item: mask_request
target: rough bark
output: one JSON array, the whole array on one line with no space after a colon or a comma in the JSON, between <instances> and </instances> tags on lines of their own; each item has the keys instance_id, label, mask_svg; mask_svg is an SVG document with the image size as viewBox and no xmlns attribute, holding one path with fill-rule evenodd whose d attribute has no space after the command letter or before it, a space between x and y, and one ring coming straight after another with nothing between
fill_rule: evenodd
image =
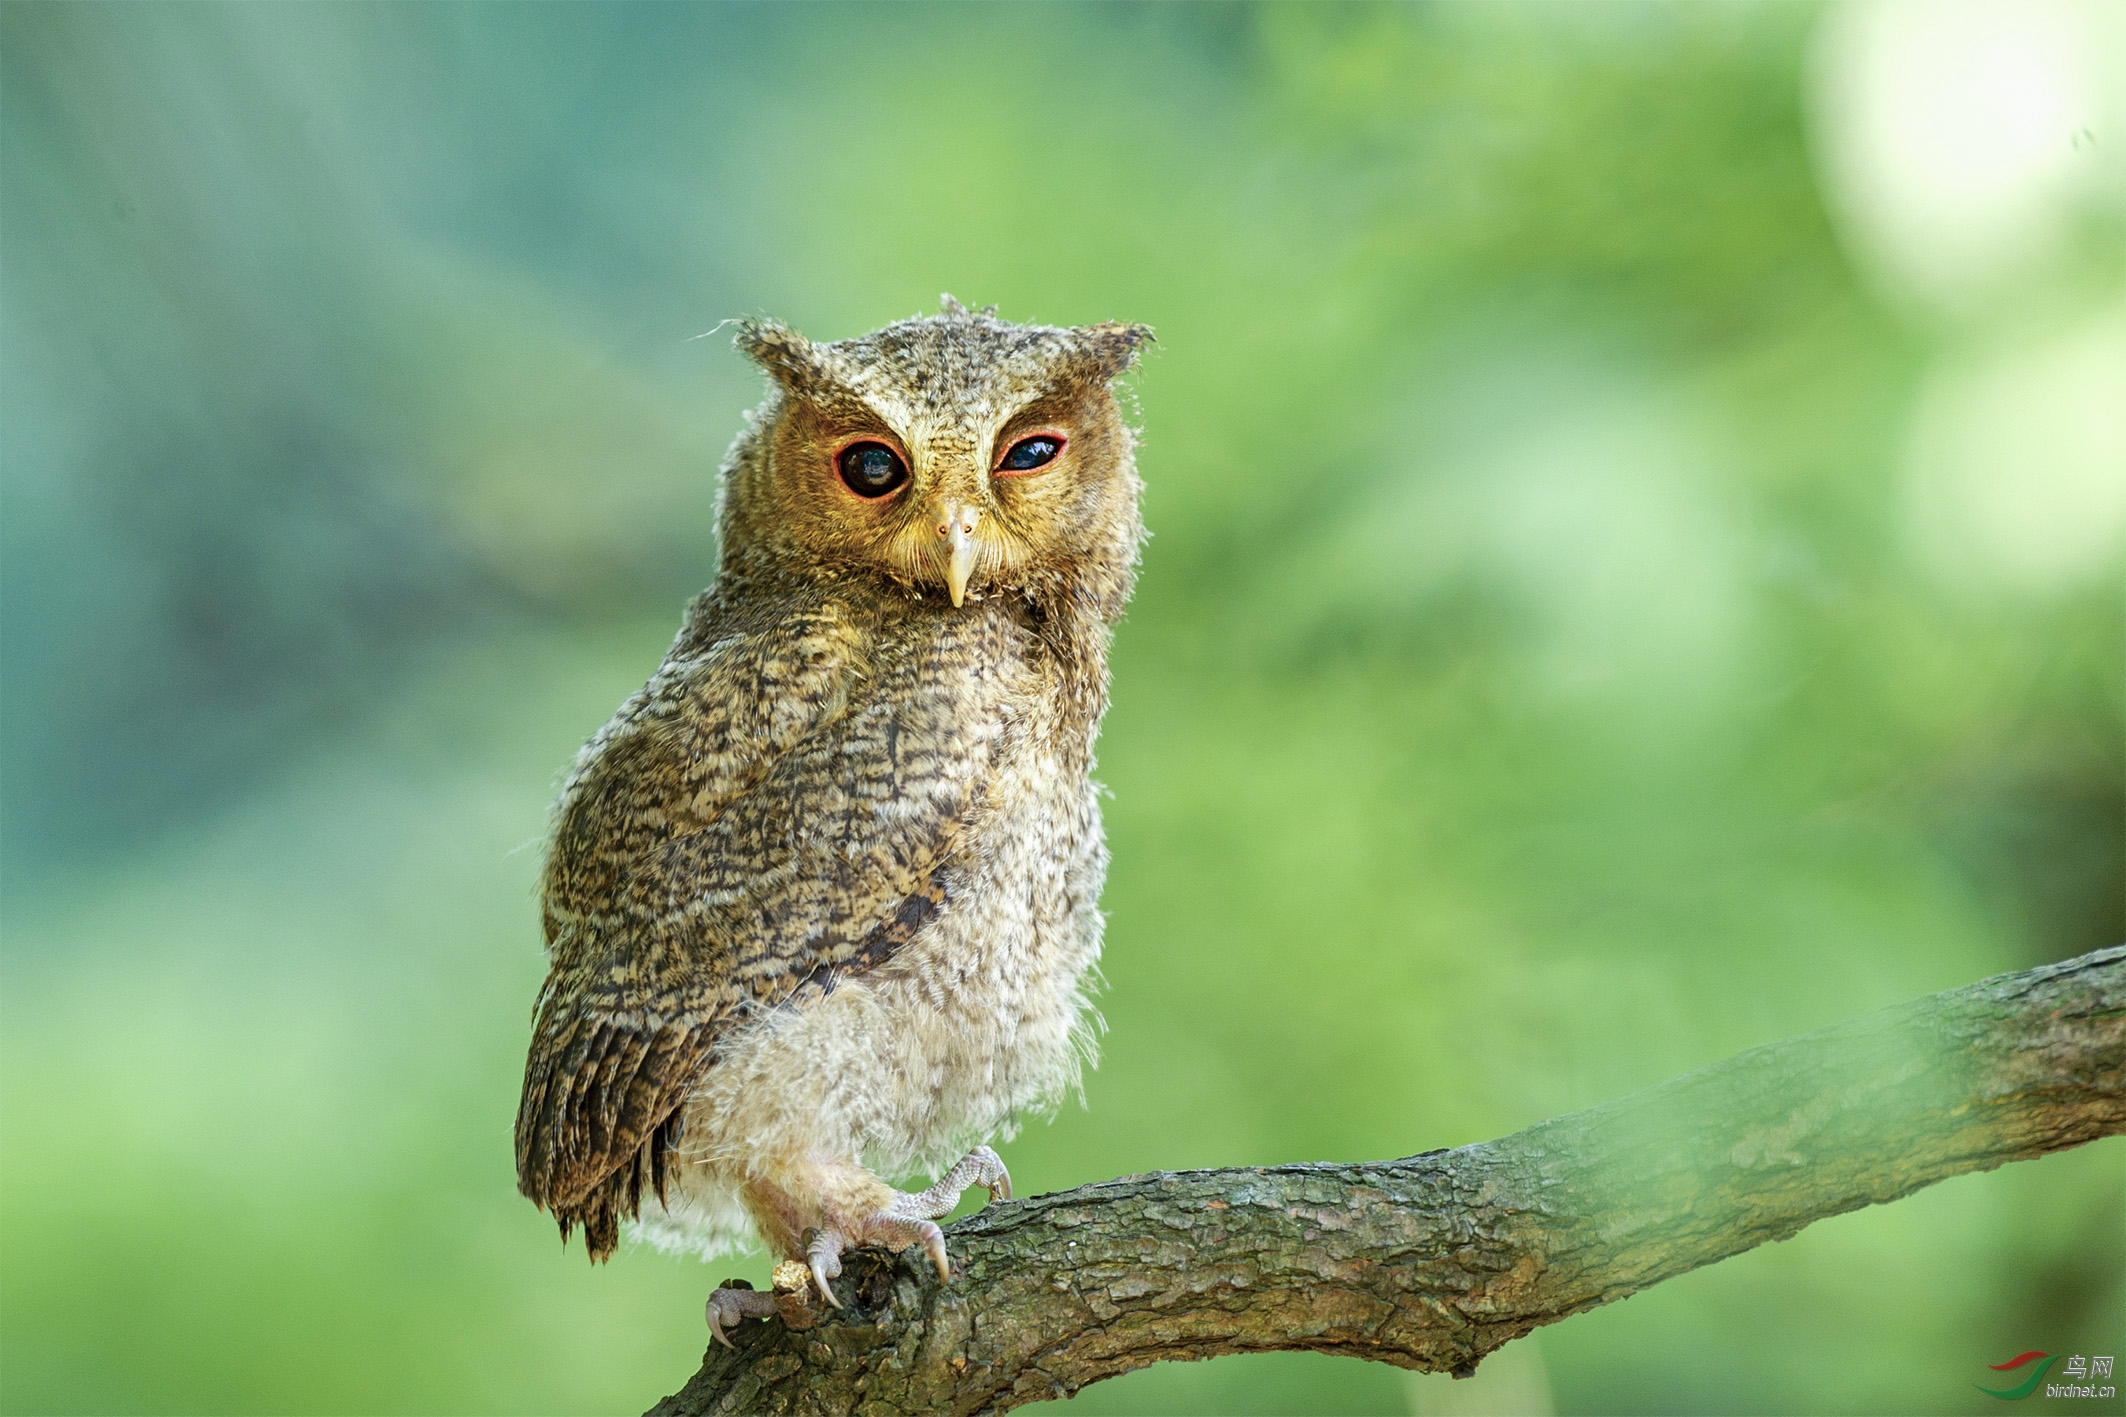
<instances>
[{"instance_id":1,"label":"rough bark","mask_svg":"<svg viewBox=\"0 0 2126 1417\"><path fill-rule=\"evenodd\" d=\"M1859 1020L1746 1052L1619 1101L1547 1121L1494 1141L1392 1161L1154 1173L991 1206L948 1230L959 1273L944 1287L921 1266L869 1251L854 1257L836 1291L849 1307L802 1332L776 1320L745 1324L735 1353L711 1345L700 1373L652 1414L1000 1412L1162 1360L1288 1349L1351 1355L1424 1371L1470 1372L1481 1357L1531 1330L1797 1231L1815 1220L1899 1197L1947 1177L2041 1155L2126 1130L2126 946L1927 997Z\"/></svg>"}]
</instances>

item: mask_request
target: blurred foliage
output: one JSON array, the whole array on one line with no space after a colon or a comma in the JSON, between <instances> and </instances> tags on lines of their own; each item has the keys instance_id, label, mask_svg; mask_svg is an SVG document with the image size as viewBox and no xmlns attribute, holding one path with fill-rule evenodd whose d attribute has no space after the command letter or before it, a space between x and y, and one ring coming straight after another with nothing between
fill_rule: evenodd
<instances>
[{"instance_id":1,"label":"blurred foliage","mask_svg":"<svg viewBox=\"0 0 2126 1417\"><path fill-rule=\"evenodd\" d=\"M1106 1060L1075 1107L1005 1149L1026 1191L1162 1167L1397 1155L1479 1139L1876 1006L2126 938L2118 555L2033 588L1951 573L1914 552L1906 447L1932 371L1999 343L1989 330L1913 317L1853 268L1816 183L1802 75L1818 12L1801 6L132 6L11 4L0 10L0 371L6 391L0 574L6 939L0 1086L0 1405L13 1412L637 1411L692 1371L711 1272L639 1251L592 1272L513 1191L508 1134L539 957L531 892L546 798L573 749L645 675L712 563L713 465L758 386L714 327L756 310L841 338L957 295L1033 321L1147 320L1161 339L1139 380L1152 547L1119 650L1101 773L1113 790ZM1864 1211L1544 1332L1512 1379L1567 1412L1972 1410L1983 1365L2028 1348L2099 1350L2126 1327L2118 1141ZM1454 1411L1455 1395L1375 1364L1278 1356L1152 1369L1081 1394L1091 1411ZM2031 308L2095 310L2126 287L2117 216L2092 218Z\"/></svg>"}]
</instances>

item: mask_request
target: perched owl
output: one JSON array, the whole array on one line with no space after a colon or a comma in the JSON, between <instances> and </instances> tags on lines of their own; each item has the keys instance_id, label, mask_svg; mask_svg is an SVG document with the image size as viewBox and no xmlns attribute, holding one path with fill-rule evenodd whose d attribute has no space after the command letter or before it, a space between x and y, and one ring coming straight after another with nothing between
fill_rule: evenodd
<instances>
[{"instance_id":1,"label":"perched owl","mask_svg":"<svg viewBox=\"0 0 2126 1417\"><path fill-rule=\"evenodd\" d=\"M941 316L906 320L859 339L818 345L773 322L745 323L736 343L769 374L769 394L727 456L720 513L721 565L657 671L583 750L563 790L541 888L550 971L539 997L515 1139L521 1190L605 1259L630 1217L651 1241L710 1254L755 1230L777 1256L806 1262L825 1301L848 1248L917 1246L950 1279L939 1225L969 1184L1008 1196L1006 1168L982 1141L1075 1086L1089 1039L1085 980L1101 949L1100 893L1106 858L1091 768L1094 737L1107 702L1109 638L1131 592L1141 533L1131 436L1109 388L1151 333L1134 324L1060 328L1011 325L945 298ZM773 1312L771 1295L719 1288L707 1309L717 1339L743 1316ZM880 1180L957 1157L933 1187L910 1195Z\"/></svg>"}]
</instances>

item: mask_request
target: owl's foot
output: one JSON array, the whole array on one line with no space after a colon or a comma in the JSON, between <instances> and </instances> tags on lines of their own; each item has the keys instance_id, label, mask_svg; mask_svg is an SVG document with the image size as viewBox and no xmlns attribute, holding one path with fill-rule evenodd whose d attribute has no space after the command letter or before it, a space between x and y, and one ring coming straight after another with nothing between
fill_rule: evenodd
<instances>
[{"instance_id":1,"label":"owl's foot","mask_svg":"<svg viewBox=\"0 0 2126 1417\"><path fill-rule=\"evenodd\" d=\"M832 1291L831 1280L841 1273L840 1256L848 1250L876 1245L899 1254L919 1244L936 1269L941 1282L950 1282L950 1263L941 1228L935 1222L955 1209L963 1192L971 1185L984 1185L993 1201L1012 1197L1009 1172L991 1147L976 1147L928 1189L918 1193L893 1192L885 1205L870 1215L835 1219L805 1232L806 1259L819 1292L831 1306L842 1307Z\"/></svg>"},{"instance_id":2,"label":"owl's foot","mask_svg":"<svg viewBox=\"0 0 2126 1417\"><path fill-rule=\"evenodd\" d=\"M776 1295L772 1292L756 1291L750 1288L720 1287L709 1296L704 1314L714 1340L728 1348L733 1347L727 1333L748 1317L766 1318L777 1314Z\"/></svg>"},{"instance_id":3,"label":"owl's foot","mask_svg":"<svg viewBox=\"0 0 2126 1417\"><path fill-rule=\"evenodd\" d=\"M982 1185L988 1190L991 1200L1011 1199L1012 1189L1008 1171L997 1154L989 1146L980 1146L973 1149L932 1186L916 1194L897 1194L894 1205L906 1202L913 1213L929 1219L943 1218L956 1207L963 1192L973 1185Z\"/></svg>"}]
</instances>

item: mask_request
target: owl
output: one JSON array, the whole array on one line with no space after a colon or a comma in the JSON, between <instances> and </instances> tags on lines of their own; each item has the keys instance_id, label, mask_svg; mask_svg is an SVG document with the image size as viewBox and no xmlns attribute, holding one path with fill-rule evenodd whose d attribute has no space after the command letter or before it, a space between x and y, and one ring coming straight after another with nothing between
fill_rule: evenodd
<instances>
[{"instance_id":1,"label":"owl","mask_svg":"<svg viewBox=\"0 0 2126 1417\"><path fill-rule=\"evenodd\" d=\"M520 1189L601 1260L614 1252L623 1220L659 1246L713 1255L755 1233L776 1256L805 1263L825 1303L850 1248L920 1249L949 1282L941 1219L970 1185L1009 1196L1008 1172L985 1142L1075 1088L1092 1039L1086 987L1101 948L1105 849L1092 772L1112 631L1130 596L1142 534L1133 441L1110 386L1152 336L1142 325L1019 326L945 297L941 312L838 343L813 343L776 322L744 322L736 343L768 375L768 391L723 464L719 566L654 675L582 749L559 800L540 890L550 970L538 998L515 1139ZM772 1296L728 1287L711 1295L707 1321L719 1341L742 1317L772 1313ZM914 1194L881 1180L922 1169L940 1179Z\"/></svg>"}]
</instances>

